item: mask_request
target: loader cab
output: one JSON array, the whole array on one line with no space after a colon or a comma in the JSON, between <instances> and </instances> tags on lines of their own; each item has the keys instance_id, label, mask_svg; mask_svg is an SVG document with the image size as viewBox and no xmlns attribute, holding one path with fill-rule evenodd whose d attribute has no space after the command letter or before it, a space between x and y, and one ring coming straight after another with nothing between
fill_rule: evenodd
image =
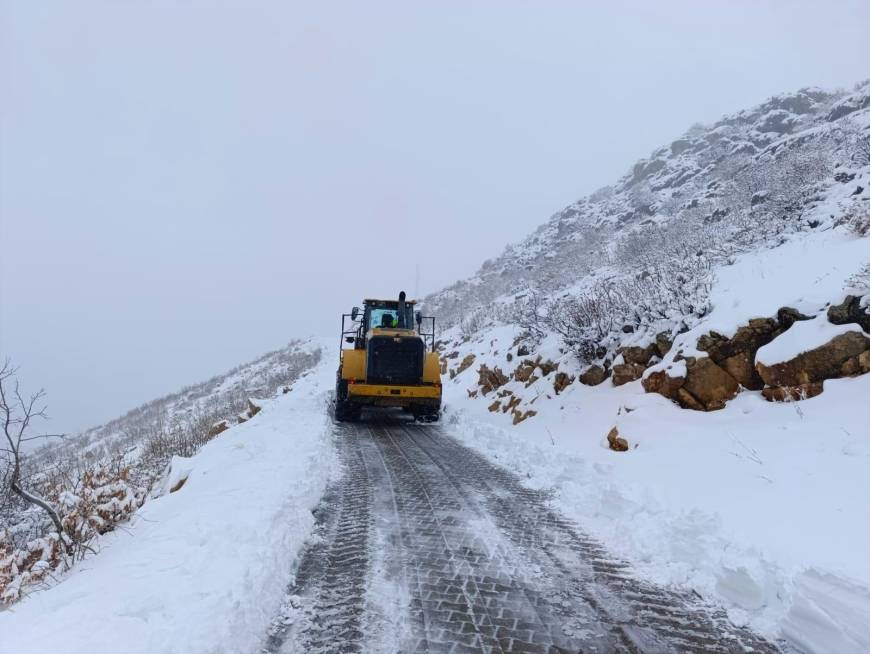
<instances>
[{"instance_id":1,"label":"loader cab","mask_svg":"<svg viewBox=\"0 0 870 654\"><path fill-rule=\"evenodd\" d=\"M364 303L363 324L363 334L375 329L399 329L410 330L414 328L414 301L406 302L404 307L400 307L397 301L370 300L366 299Z\"/></svg>"},{"instance_id":2,"label":"loader cab","mask_svg":"<svg viewBox=\"0 0 870 654\"><path fill-rule=\"evenodd\" d=\"M351 312L343 317L342 335L344 344L353 344L354 349L366 350L370 337L387 335L386 329L393 335L405 337L418 336L423 340L427 351L434 352L435 340L435 317L426 317L416 310L416 302L412 300L392 300L364 299L362 308L354 307Z\"/></svg>"}]
</instances>

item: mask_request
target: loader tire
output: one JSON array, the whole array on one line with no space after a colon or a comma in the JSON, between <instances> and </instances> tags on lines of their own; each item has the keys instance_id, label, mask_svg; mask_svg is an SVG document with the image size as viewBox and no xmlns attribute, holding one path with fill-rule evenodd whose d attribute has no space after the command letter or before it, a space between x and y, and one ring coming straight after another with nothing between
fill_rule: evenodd
<instances>
[{"instance_id":1,"label":"loader tire","mask_svg":"<svg viewBox=\"0 0 870 654\"><path fill-rule=\"evenodd\" d=\"M347 401L347 382L339 378L336 384L334 411L334 417L336 421L343 422L355 421L359 419L361 414L360 408Z\"/></svg>"}]
</instances>

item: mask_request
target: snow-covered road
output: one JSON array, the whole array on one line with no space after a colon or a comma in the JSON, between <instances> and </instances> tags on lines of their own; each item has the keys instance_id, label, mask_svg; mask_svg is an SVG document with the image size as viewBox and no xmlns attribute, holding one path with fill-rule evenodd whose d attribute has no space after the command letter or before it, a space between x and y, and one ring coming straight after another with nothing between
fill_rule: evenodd
<instances>
[{"instance_id":1,"label":"snow-covered road","mask_svg":"<svg viewBox=\"0 0 870 654\"><path fill-rule=\"evenodd\" d=\"M515 476L450 438L446 428L395 421L336 426L334 437L345 470L331 486L318 509L316 535L305 552L281 614L277 617L263 648L270 652L776 652L778 647L728 623L723 614L689 596L633 579L626 565L612 558L596 543L551 507L547 495L524 487Z\"/></svg>"}]
</instances>

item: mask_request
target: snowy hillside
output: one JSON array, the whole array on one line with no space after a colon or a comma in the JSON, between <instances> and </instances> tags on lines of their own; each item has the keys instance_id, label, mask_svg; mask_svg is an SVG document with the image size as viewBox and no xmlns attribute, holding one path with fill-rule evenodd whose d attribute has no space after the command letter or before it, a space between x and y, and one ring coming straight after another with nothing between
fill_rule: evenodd
<instances>
[{"instance_id":1,"label":"snowy hillside","mask_svg":"<svg viewBox=\"0 0 870 654\"><path fill-rule=\"evenodd\" d=\"M73 551L65 554L47 515L36 506L26 504L4 485L0 500L0 602L10 602L50 581L71 563L93 551L92 542L132 516L152 494L164 493L172 462L178 457L189 457L234 424L245 422L258 413L263 401L291 388L293 383L320 362L322 350L318 341L297 341L203 382L143 405L106 424L37 449L24 459L22 476L28 480L28 488L60 507L59 517L76 541Z\"/></svg>"},{"instance_id":2,"label":"snowy hillside","mask_svg":"<svg viewBox=\"0 0 870 654\"><path fill-rule=\"evenodd\" d=\"M870 375L826 380L820 396L797 402L769 403L759 390L743 389L719 411L690 411L657 393L646 392L642 378L615 385L611 378L593 386L588 369L557 334L548 334L531 346L526 332L518 325L495 325L466 336L458 326L445 335L447 420L458 437L529 480L529 485L552 492L560 508L651 579L688 588L727 607L733 620L810 652L861 652L870 646L870 558L870 411ZM673 359L710 330L731 335L749 318L775 315L782 305L798 306L813 316L782 335L802 338L797 342L775 339L759 354L781 360L793 354L775 352L774 345L800 352L843 333L862 329L855 324L833 325L827 321L827 301L839 301L850 288L852 274L870 259L870 240L831 230L820 234L796 234L776 250L743 254L731 265L715 270L710 313L678 338L660 362L639 369L648 378L658 370L686 369L686 361ZM624 452L608 439L614 429L628 450Z\"/></svg>"},{"instance_id":3,"label":"snowy hillside","mask_svg":"<svg viewBox=\"0 0 870 654\"><path fill-rule=\"evenodd\" d=\"M327 417L337 358L334 342L300 341L212 380L147 404L110 423L30 456L28 473L86 545L68 563L44 516L11 496L0 498L0 590L11 609L0 613L0 651L114 651L168 652L307 651L305 642L334 642L360 630L371 651L400 652L427 600L414 576L435 575L456 596L430 642L454 636L460 652L486 638L472 617L486 589L469 598L471 585L501 587L513 600L561 615L588 610L608 624L604 635L580 622L565 626L565 639L620 637L635 645L654 632L687 628L690 647L649 651L738 651L747 633L772 651L847 654L870 651L870 245L870 80L845 93L803 89L690 131L637 164L619 182L567 207L470 278L424 298L425 313L438 316L444 399L441 426L334 425ZM541 649L521 619L504 614L507 648ZM631 619L665 622L639 629L624 615L638 596L655 597ZM685 618L687 607L713 615L709 630ZM587 548L579 560L564 543L575 537ZM546 643L554 644L557 630L540 618ZM552 579L568 580L551 606ZM466 582L457 582L456 561L468 567ZM319 554L324 558L305 569L299 561ZM304 590L318 574L323 588ZM328 609L313 596L324 589Z\"/></svg>"},{"instance_id":4,"label":"snowy hillside","mask_svg":"<svg viewBox=\"0 0 870 654\"><path fill-rule=\"evenodd\" d=\"M252 652L252 645L262 638L279 607L296 560L292 553L298 551L314 522L312 512L335 465L328 435L327 394L323 390L334 376L333 361L324 359L294 384L291 391L264 402L256 417L236 425L207 444L194 457L173 459L173 467L184 485L176 492L166 492L147 502L124 527L101 537L98 555L79 563L56 587L33 596L0 615L0 651L49 652L61 646L72 652ZM242 366L226 379L244 377L247 366ZM295 348L326 345L318 342Z\"/></svg>"},{"instance_id":5,"label":"snowy hillside","mask_svg":"<svg viewBox=\"0 0 870 654\"><path fill-rule=\"evenodd\" d=\"M870 82L846 94L804 89L691 131L638 164L616 184L565 208L529 237L482 267L476 276L426 298L426 308L452 326L440 342L449 403L445 413L462 439L555 495L560 508L654 580L687 587L728 607L731 618L807 652L860 652L870 650L870 521L870 237Z\"/></svg>"},{"instance_id":6,"label":"snowy hillside","mask_svg":"<svg viewBox=\"0 0 870 654\"><path fill-rule=\"evenodd\" d=\"M617 330L625 324L642 329L656 322L672 325L702 317L709 308L710 268L742 251L775 245L784 234L827 229L837 222L861 221L866 231L867 200L870 196L868 125L870 121L870 79L848 93L808 89L772 98L760 106L724 117L711 126L695 125L679 138L636 163L622 179L562 209L522 242L509 246L499 258L485 262L476 275L425 298L426 309L448 325L464 322L471 328L491 316L512 318L530 303L542 303L563 289L578 297L608 301L609 320ZM609 325L585 325L570 337L582 341L603 341Z\"/></svg>"}]
</instances>

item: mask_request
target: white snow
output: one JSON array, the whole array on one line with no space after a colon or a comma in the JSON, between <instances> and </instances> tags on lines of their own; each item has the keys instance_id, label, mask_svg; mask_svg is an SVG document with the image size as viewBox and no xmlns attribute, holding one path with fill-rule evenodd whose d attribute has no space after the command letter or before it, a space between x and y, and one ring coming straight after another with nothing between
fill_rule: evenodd
<instances>
[{"instance_id":1,"label":"white snow","mask_svg":"<svg viewBox=\"0 0 870 654\"><path fill-rule=\"evenodd\" d=\"M836 337L851 332L857 332L863 334L861 327L855 324L835 325L829 322L824 313L812 320L797 322L783 334L758 350L755 360L766 365L771 365L792 360L799 355L822 346L826 344Z\"/></svg>"},{"instance_id":2,"label":"white snow","mask_svg":"<svg viewBox=\"0 0 870 654\"><path fill-rule=\"evenodd\" d=\"M495 397L469 398L467 391L476 387L478 365L497 366L509 374L524 357L505 358L519 330L500 326L459 347L458 362L469 351L478 355L473 367L445 384L450 432L519 474L531 486L555 490L558 507L616 554L630 562L638 574L657 582L690 588L726 607L732 620L817 654L866 652L870 637L870 555L870 375L826 381L824 394L798 403L769 403L757 392L743 391L721 411L706 413L682 409L659 395L645 393L639 381L614 388L609 381L593 388L574 383L557 396L552 386L554 373L527 387L512 380L505 387L524 399L519 409L535 409L539 414L512 427L510 414L486 410ZM769 351L785 356L857 327L828 325L823 309L828 301L841 301L845 280L870 259L869 241L832 231L798 236L775 250L746 255L718 271L713 312L697 327L680 336L668 356L652 368L683 372L684 362L672 362L676 352L693 353L697 336L712 329L728 335L754 317L775 316L779 306L791 306L806 312L821 312L817 320L798 323L782 335L790 338ZM560 363L560 370L577 374L576 359L549 338L533 353ZM609 451L605 436L614 425L631 446L627 453Z\"/></svg>"},{"instance_id":3,"label":"white snow","mask_svg":"<svg viewBox=\"0 0 870 654\"><path fill-rule=\"evenodd\" d=\"M735 329L750 319L775 316L778 309L785 306L791 307L810 315L820 311L828 302L841 300L846 280L870 260L870 239L853 238L838 230L830 230L819 234L805 233L794 235L785 243L774 249L757 251L740 256L734 265L718 268L716 283L711 293L712 313L702 324L701 331L713 330L727 336L733 335Z\"/></svg>"},{"instance_id":4,"label":"white snow","mask_svg":"<svg viewBox=\"0 0 870 654\"><path fill-rule=\"evenodd\" d=\"M189 471L186 483L177 491L146 503L130 524L100 540L100 552L86 560L51 589L35 593L0 615L0 652L141 653L239 652L256 650L280 606L299 551L313 523L311 509L316 505L335 462L326 432L330 429L325 392L334 376L334 361L325 356L319 367L297 381L289 394L264 402L262 411L254 418L221 434L192 458L179 461L179 471Z\"/></svg>"}]
</instances>

